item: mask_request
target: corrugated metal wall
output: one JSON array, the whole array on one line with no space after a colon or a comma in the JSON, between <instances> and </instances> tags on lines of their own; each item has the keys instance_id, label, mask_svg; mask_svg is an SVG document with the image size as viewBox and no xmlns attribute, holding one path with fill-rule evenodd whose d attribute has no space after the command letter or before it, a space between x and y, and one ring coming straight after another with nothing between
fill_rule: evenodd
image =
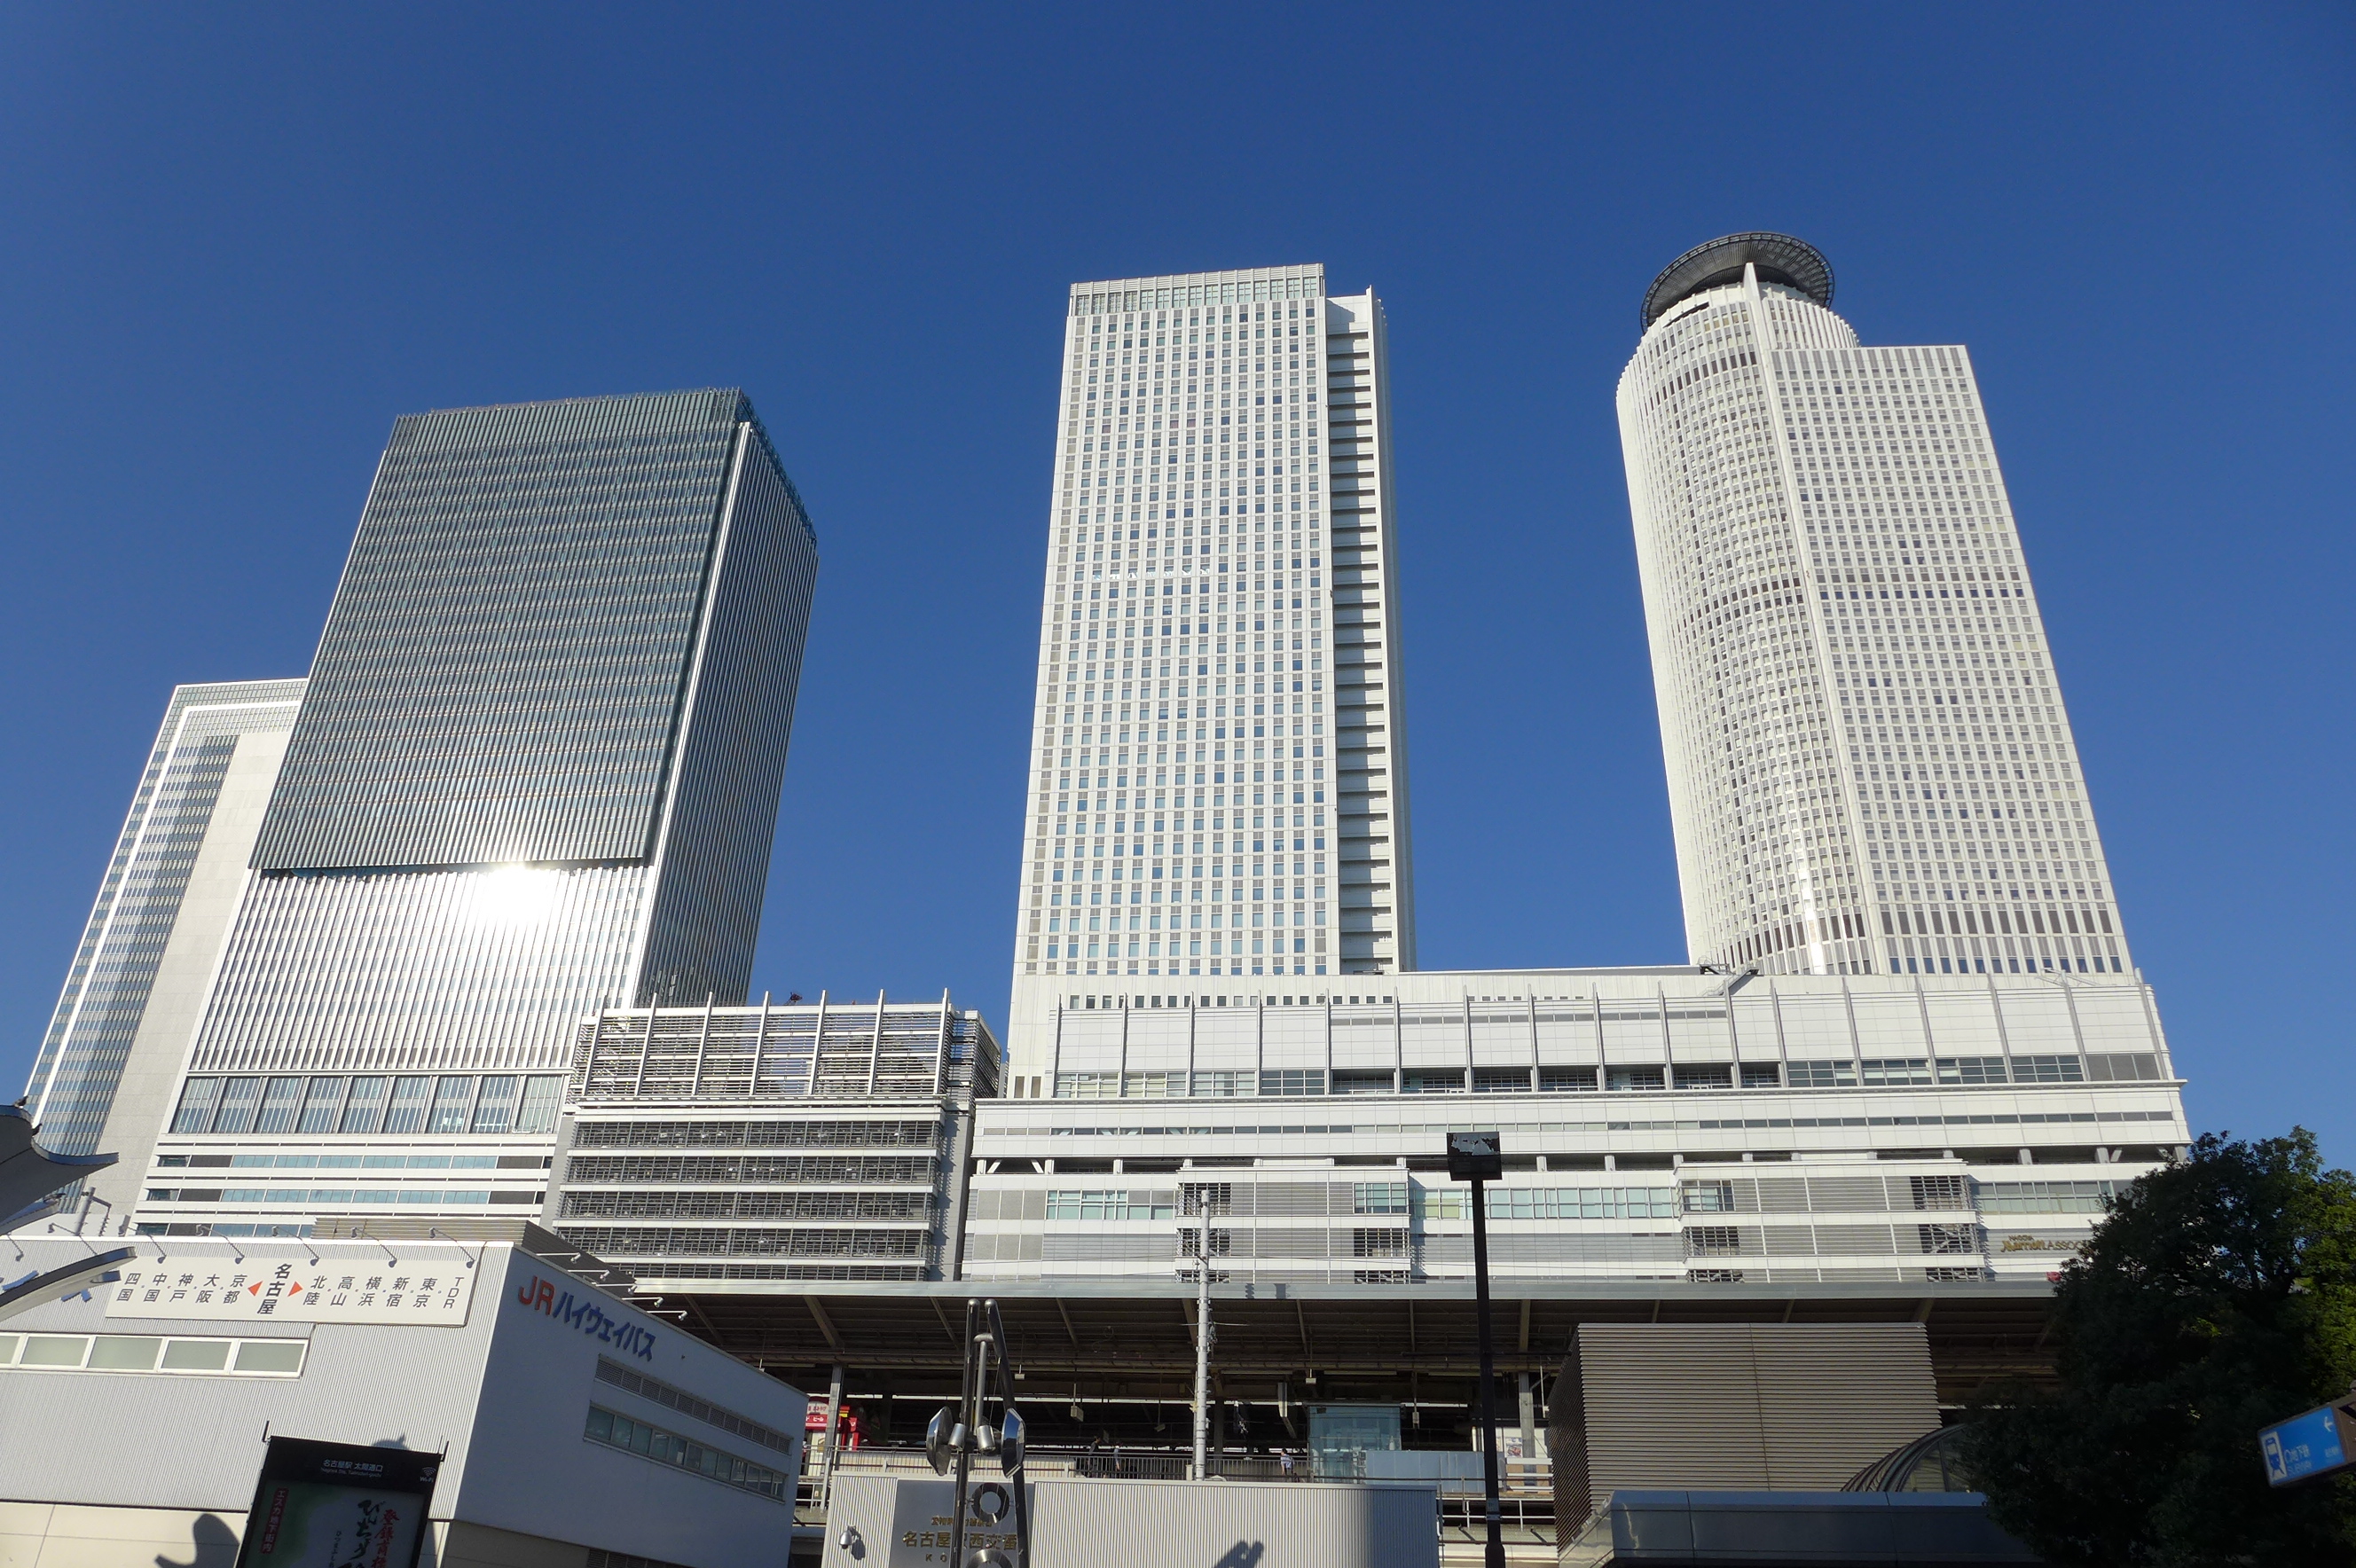
<instances>
[{"instance_id":1,"label":"corrugated metal wall","mask_svg":"<svg viewBox=\"0 0 2356 1568\"><path fill-rule=\"evenodd\" d=\"M1867 1463L1939 1424L1926 1330L1921 1324L1774 1325L1590 1325L1580 1327L1552 1403L1558 1511L1568 1531L1618 1488L1834 1489Z\"/></svg>"}]
</instances>

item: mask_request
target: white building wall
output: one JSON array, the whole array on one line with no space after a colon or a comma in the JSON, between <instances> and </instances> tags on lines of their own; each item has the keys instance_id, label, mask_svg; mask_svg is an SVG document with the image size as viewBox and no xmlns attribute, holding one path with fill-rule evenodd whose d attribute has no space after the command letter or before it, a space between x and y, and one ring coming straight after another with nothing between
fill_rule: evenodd
<instances>
[{"instance_id":1,"label":"white building wall","mask_svg":"<svg viewBox=\"0 0 2356 1568\"><path fill-rule=\"evenodd\" d=\"M1492 1263L1499 1277L1929 1281L2045 1275L2084 1237L2108 1193L2189 1140L2178 1084L2147 988L2132 980L1904 976L1730 977L1683 968L1492 973L1431 972L1369 979L1361 990L1065 994L1052 1021L1051 1095L979 1104L967 1231L967 1277L1172 1276L1208 1229L1214 1256L1237 1279L1339 1283L1470 1277L1470 1225L1462 1189L1437 1175L1448 1130L1498 1128L1509 1159Z\"/></svg>"},{"instance_id":2,"label":"white building wall","mask_svg":"<svg viewBox=\"0 0 2356 1568\"><path fill-rule=\"evenodd\" d=\"M1063 976L1301 976L1390 972L1413 966L1412 888L1399 693L1384 322L1375 295L1328 296L1322 268L1306 266L1075 284L1067 317L1058 432L1009 1042L1018 1090L1039 1075L1040 1029Z\"/></svg>"},{"instance_id":3,"label":"white building wall","mask_svg":"<svg viewBox=\"0 0 2356 1568\"><path fill-rule=\"evenodd\" d=\"M211 978L243 891L249 855L284 753L289 729L275 729L241 736L156 973L135 1042L123 1071L100 1147L118 1155L118 1164L88 1183L107 1207L115 1230L127 1230L156 1137L168 1120Z\"/></svg>"},{"instance_id":4,"label":"white building wall","mask_svg":"<svg viewBox=\"0 0 2356 1568\"><path fill-rule=\"evenodd\" d=\"M2110 878L1968 353L1959 347L1861 347L1847 323L1795 289L1761 282L1756 270L1669 306L1649 327L1620 381L1618 401L1692 959L1775 973L2124 973L2131 966Z\"/></svg>"},{"instance_id":5,"label":"white building wall","mask_svg":"<svg viewBox=\"0 0 2356 1568\"><path fill-rule=\"evenodd\" d=\"M301 680L187 684L175 690L27 1086L27 1105L47 1147L64 1153L113 1153L119 1163L79 1185L72 1222L92 1232L127 1229L152 1141L185 1061L204 996L245 883L245 867L305 686Z\"/></svg>"}]
</instances>

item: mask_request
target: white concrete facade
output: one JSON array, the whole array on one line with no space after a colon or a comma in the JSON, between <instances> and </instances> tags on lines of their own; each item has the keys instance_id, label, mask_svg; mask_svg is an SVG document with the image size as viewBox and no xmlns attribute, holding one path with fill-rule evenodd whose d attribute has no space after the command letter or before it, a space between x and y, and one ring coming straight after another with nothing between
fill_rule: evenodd
<instances>
[{"instance_id":1,"label":"white concrete facade","mask_svg":"<svg viewBox=\"0 0 2356 1568\"><path fill-rule=\"evenodd\" d=\"M2132 973L2132 962L2025 558L1967 350L1956 346L1869 347L1829 308L1830 272L1812 249L1782 236L1749 234L1689 251L1656 283L1648 328L1619 383L1618 403L1692 960L1776 973ZM1752 254L1814 263L1820 288L1762 280ZM1692 293L1664 287L1686 262L1721 248L1731 269L1703 260Z\"/></svg>"},{"instance_id":2,"label":"white concrete facade","mask_svg":"<svg viewBox=\"0 0 2356 1568\"><path fill-rule=\"evenodd\" d=\"M1662 968L1416 974L1370 978L1356 990L1065 994L1052 1021L1049 1096L979 1104L964 1267L967 1278L1170 1277L1205 1244L1233 1279L1258 1282L1392 1283L1470 1277L1470 1225L1462 1189L1438 1173L1446 1131L1479 1127L1503 1133L1508 1179L1492 1196L1493 1269L1502 1279L1935 1281L2044 1275L2084 1237L2108 1193L2188 1141L2179 1087L2147 987L2129 979L1894 976L1746 977Z\"/></svg>"},{"instance_id":3,"label":"white concrete facade","mask_svg":"<svg viewBox=\"0 0 2356 1568\"><path fill-rule=\"evenodd\" d=\"M1038 1077L1037 1031L1070 977L1335 976L1398 972L1414 966L1412 874L1399 694L1384 317L1375 295L1329 296L1322 267L1301 266L1074 284L1067 314L1009 1035L1015 1076Z\"/></svg>"}]
</instances>

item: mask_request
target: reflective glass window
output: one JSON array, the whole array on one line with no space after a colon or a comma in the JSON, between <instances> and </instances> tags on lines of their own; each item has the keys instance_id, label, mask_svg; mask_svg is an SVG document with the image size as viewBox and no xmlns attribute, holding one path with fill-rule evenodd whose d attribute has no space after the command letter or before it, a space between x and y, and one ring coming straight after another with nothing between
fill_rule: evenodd
<instances>
[{"instance_id":1,"label":"reflective glass window","mask_svg":"<svg viewBox=\"0 0 2356 1568\"><path fill-rule=\"evenodd\" d=\"M466 1132L476 1083L472 1075L447 1075L438 1080L433 1103L431 1118L426 1130L434 1135Z\"/></svg>"},{"instance_id":2,"label":"reflective glass window","mask_svg":"<svg viewBox=\"0 0 2356 1568\"><path fill-rule=\"evenodd\" d=\"M433 1079L422 1076L404 1076L395 1080L391 1102L382 1130L389 1134L412 1133L423 1130L433 1089Z\"/></svg>"},{"instance_id":3,"label":"reflective glass window","mask_svg":"<svg viewBox=\"0 0 2356 1568\"><path fill-rule=\"evenodd\" d=\"M512 1120L519 1080L513 1076L487 1076L482 1079L470 1129L477 1133L502 1133L507 1132Z\"/></svg>"},{"instance_id":4,"label":"reflective glass window","mask_svg":"<svg viewBox=\"0 0 2356 1568\"><path fill-rule=\"evenodd\" d=\"M381 1076L353 1077L342 1117L340 1130L346 1133L375 1133L382 1126L385 1103L391 1080Z\"/></svg>"},{"instance_id":5,"label":"reflective glass window","mask_svg":"<svg viewBox=\"0 0 2356 1568\"><path fill-rule=\"evenodd\" d=\"M298 1130L305 1133L324 1133L337 1131L347 1081L338 1075L311 1078Z\"/></svg>"}]
</instances>

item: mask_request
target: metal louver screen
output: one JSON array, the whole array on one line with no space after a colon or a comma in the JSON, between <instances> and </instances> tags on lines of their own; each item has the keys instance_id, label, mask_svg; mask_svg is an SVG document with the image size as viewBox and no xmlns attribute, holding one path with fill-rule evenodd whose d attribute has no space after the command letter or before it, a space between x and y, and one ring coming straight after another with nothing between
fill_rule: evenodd
<instances>
[{"instance_id":1,"label":"metal louver screen","mask_svg":"<svg viewBox=\"0 0 2356 1568\"><path fill-rule=\"evenodd\" d=\"M1818 1325L1582 1325L1556 1396L1558 1502L1566 1533L1617 1488L1835 1490L1861 1467L1939 1425L1927 1334L1922 1324Z\"/></svg>"}]
</instances>

